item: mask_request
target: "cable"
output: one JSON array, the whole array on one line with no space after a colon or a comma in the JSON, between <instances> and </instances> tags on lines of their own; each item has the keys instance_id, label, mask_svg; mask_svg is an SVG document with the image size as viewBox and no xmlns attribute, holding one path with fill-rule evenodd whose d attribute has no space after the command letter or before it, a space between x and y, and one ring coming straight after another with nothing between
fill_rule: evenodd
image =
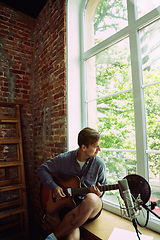
<instances>
[{"instance_id":1,"label":"cable","mask_svg":"<svg viewBox=\"0 0 160 240\"><path fill-rule=\"evenodd\" d=\"M139 234L142 235L142 233L138 230L137 225L137 219L133 219L132 221L134 228L135 228L138 239L141 240Z\"/></svg>"},{"instance_id":2,"label":"cable","mask_svg":"<svg viewBox=\"0 0 160 240\"><path fill-rule=\"evenodd\" d=\"M149 219L149 211L147 211L147 217L145 225L143 227L138 221L137 219L138 226L139 225L141 228L145 228L147 226Z\"/></svg>"}]
</instances>

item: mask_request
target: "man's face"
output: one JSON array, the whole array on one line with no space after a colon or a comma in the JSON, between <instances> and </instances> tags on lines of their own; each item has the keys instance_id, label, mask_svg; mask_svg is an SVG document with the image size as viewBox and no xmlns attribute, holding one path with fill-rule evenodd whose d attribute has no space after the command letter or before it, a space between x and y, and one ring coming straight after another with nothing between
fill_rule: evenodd
<instances>
[{"instance_id":1,"label":"man's face","mask_svg":"<svg viewBox=\"0 0 160 240\"><path fill-rule=\"evenodd\" d=\"M85 152L87 157L90 158L88 157L93 157L97 156L97 155L100 150L100 140L98 140L98 141L94 143L91 145L89 145L88 149L86 146Z\"/></svg>"}]
</instances>

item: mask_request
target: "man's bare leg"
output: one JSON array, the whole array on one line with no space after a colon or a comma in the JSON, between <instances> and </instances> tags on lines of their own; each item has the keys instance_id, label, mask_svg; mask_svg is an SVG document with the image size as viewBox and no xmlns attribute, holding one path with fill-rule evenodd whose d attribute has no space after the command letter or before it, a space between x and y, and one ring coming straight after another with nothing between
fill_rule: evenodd
<instances>
[{"instance_id":1,"label":"man's bare leg","mask_svg":"<svg viewBox=\"0 0 160 240\"><path fill-rule=\"evenodd\" d=\"M64 236L69 237L69 234L73 235L72 234L73 231L78 228L82 225L90 218L94 218L101 209L102 207L102 202L100 198L95 194L93 193L91 193L87 194L81 204L67 214L65 216L62 221L54 232L55 235L58 240ZM77 240L81 237L77 238L74 238Z\"/></svg>"}]
</instances>

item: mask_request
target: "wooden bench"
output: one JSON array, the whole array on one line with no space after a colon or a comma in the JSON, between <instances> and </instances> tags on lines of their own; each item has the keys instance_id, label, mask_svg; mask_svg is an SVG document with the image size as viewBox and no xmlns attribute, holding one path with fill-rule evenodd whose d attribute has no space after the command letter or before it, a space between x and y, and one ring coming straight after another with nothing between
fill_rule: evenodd
<instances>
[{"instance_id":1,"label":"wooden bench","mask_svg":"<svg viewBox=\"0 0 160 240\"><path fill-rule=\"evenodd\" d=\"M114 228L118 228L130 231L135 232L135 230L132 224L132 222L112 213L105 210L103 210L99 218L92 222L85 223L81 228L81 235L83 240L107 240L111 234L114 229ZM142 234L150 236L154 237L153 238L153 240L160 240L160 233L158 233L146 228L145 229L141 228L139 228Z\"/></svg>"}]
</instances>

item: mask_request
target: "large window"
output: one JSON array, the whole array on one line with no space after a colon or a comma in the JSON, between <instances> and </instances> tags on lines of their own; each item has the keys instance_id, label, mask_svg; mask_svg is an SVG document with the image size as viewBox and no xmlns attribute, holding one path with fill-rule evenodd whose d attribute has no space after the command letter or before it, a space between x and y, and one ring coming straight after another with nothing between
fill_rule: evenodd
<instances>
[{"instance_id":1,"label":"large window","mask_svg":"<svg viewBox=\"0 0 160 240\"><path fill-rule=\"evenodd\" d=\"M101 134L101 150L100 155L104 160L106 164L107 174L109 183L113 184L126 175L135 173L140 175L147 179L151 187L151 201L157 201L158 205L154 211L160 216L160 111L160 27L160 11L159 0L151 1L147 0L143 1L135 0L95 0L94 2L91 0L86 2L84 13L84 41L82 57L84 65L84 76L85 82L83 90L85 93L85 98L83 102L85 119L88 126L96 128ZM105 202L114 206L118 205L117 196L119 191L113 191L105 193L104 200ZM160 223L152 214L149 218L157 227Z\"/></svg>"}]
</instances>

